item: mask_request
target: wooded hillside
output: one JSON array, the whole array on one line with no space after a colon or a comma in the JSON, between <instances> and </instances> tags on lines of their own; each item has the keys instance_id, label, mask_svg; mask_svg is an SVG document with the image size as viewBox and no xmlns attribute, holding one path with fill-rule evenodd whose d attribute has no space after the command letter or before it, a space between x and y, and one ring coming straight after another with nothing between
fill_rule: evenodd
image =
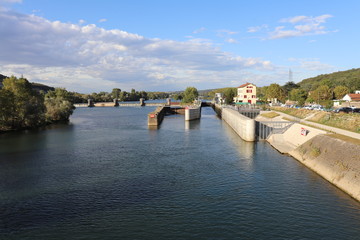
<instances>
[{"instance_id":1,"label":"wooded hillside","mask_svg":"<svg viewBox=\"0 0 360 240\"><path fill-rule=\"evenodd\" d=\"M351 69L351 70L335 72L330 74L324 74L314 77L302 80L302 81L297 84L303 89L309 92L310 91L314 90L320 86L322 85L326 85L331 88L335 88L337 86L345 86L349 88L350 92L354 92L356 90L360 90L360 68L356 68L358 69Z\"/></svg>"}]
</instances>

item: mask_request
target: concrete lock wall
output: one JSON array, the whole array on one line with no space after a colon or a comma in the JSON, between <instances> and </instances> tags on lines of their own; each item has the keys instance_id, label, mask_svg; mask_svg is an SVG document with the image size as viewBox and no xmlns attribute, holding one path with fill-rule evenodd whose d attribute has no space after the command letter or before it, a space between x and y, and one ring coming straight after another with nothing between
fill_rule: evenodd
<instances>
[{"instance_id":1,"label":"concrete lock wall","mask_svg":"<svg viewBox=\"0 0 360 240\"><path fill-rule=\"evenodd\" d=\"M248 141L255 141L255 128L256 124L254 119L247 118L247 117L232 109L227 108L223 108L222 111L222 119L233 128L233 129L243 140Z\"/></svg>"},{"instance_id":2,"label":"concrete lock wall","mask_svg":"<svg viewBox=\"0 0 360 240\"><path fill-rule=\"evenodd\" d=\"M148 114L148 125L151 126L156 126L160 125L162 121L167 110L167 108L163 107L157 107L156 110Z\"/></svg>"},{"instance_id":3,"label":"concrete lock wall","mask_svg":"<svg viewBox=\"0 0 360 240\"><path fill-rule=\"evenodd\" d=\"M186 121L198 119L201 117L201 107L191 108L192 107L188 107L186 108L185 109L185 119Z\"/></svg>"}]
</instances>

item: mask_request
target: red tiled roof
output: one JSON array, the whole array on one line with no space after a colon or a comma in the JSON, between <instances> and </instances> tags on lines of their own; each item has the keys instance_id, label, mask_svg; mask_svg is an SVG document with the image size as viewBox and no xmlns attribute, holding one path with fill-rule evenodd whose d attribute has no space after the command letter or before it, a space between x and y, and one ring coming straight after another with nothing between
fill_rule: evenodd
<instances>
[{"instance_id":1,"label":"red tiled roof","mask_svg":"<svg viewBox=\"0 0 360 240\"><path fill-rule=\"evenodd\" d=\"M250 85L250 84L255 86L255 85L251 83L247 83L242 85L241 85L238 87L236 88L242 88L248 85Z\"/></svg>"},{"instance_id":2,"label":"red tiled roof","mask_svg":"<svg viewBox=\"0 0 360 240\"><path fill-rule=\"evenodd\" d=\"M360 101L360 94L348 94L352 101Z\"/></svg>"}]
</instances>

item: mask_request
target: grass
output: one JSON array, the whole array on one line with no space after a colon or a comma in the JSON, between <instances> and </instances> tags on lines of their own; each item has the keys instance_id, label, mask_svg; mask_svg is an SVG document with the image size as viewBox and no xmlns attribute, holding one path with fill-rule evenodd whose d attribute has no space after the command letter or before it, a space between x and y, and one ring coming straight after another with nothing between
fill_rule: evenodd
<instances>
[{"instance_id":1,"label":"grass","mask_svg":"<svg viewBox=\"0 0 360 240\"><path fill-rule=\"evenodd\" d=\"M272 110L273 110L285 113L292 116L303 119L310 115L314 113L314 111L313 110L301 109L291 108L277 107L273 107Z\"/></svg>"},{"instance_id":2,"label":"grass","mask_svg":"<svg viewBox=\"0 0 360 240\"><path fill-rule=\"evenodd\" d=\"M344 113L343 113L321 112L320 112L310 119L309 120L313 122L319 123L321 124L339 128L341 129L348 130L353 132L360 133L360 114L356 113L348 113L350 114Z\"/></svg>"},{"instance_id":3,"label":"grass","mask_svg":"<svg viewBox=\"0 0 360 240\"><path fill-rule=\"evenodd\" d=\"M264 113L260 115L267 118L274 118L278 116L279 116L281 115L275 112L267 112L269 113Z\"/></svg>"},{"instance_id":4,"label":"grass","mask_svg":"<svg viewBox=\"0 0 360 240\"><path fill-rule=\"evenodd\" d=\"M325 112L303 109L286 108L278 107L274 107L273 110L285 113L303 119L315 113L316 114L309 119L309 121L329 126L351 131L356 133L360 133L360 114L356 113L341 113Z\"/></svg>"},{"instance_id":5,"label":"grass","mask_svg":"<svg viewBox=\"0 0 360 240\"><path fill-rule=\"evenodd\" d=\"M333 138L339 139L344 141L354 143L352 144L360 145L360 140L358 139L352 138L344 135L336 134L329 134L327 135Z\"/></svg>"},{"instance_id":6,"label":"grass","mask_svg":"<svg viewBox=\"0 0 360 240\"><path fill-rule=\"evenodd\" d=\"M318 157L321 153L320 148L313 146L311 146L311 155L314 157Z\"/></svg>"}]
</instances>

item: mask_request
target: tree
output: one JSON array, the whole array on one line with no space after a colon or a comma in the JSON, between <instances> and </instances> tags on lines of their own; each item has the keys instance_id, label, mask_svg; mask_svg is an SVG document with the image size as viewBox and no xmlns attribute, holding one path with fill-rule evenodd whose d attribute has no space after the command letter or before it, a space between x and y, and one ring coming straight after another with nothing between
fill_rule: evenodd
<instances>
[{"instance_id":1,"label":"tree","mask_svg":"<svg viewBox=\"0 0 360 240\"><path fill-rule=\"evenodd\" d=\"M57 88L53 91L49 91L45 96L45 101L46 111L45 118L46 116L46 121L50 123L53 122L66 121L64 122L69 121L69 118L75 108L74 107L73 103L71 102L72 96L73 95L65 90L66 89L61 88Z\"/></svg>"},{"instance_id":2,"label":"tree","mask_svg":"<svg viewBox=\"0 0 360 240\"><path fill-rule=\"evenodd\" d=\"M114 99L118 99L121 91L121 89L117 88L113 88L112 92L111 93L112 98Z\"/></svg>"},{"instance_id":3,"label":"tree","mask_svg":"<svg viewBox=\"0 0 360 240\"><path fill-rule=\"evenodd\" d=\"M225 100L225 104L229 104L233 103L233 100L234 98L237 94L237 89L235 88L226 88L223 93L224 93Z\"/></svg>"},{"instance_id":4,"label":"tree","mask_svg":"<svg viewBox=\"0 0 360 240\"><path fill-rule=\"evenodd\" d=\"M298 105L303 106L307 98L308 94L306 91L300 88L293 88L289 93L289 99L293 101L297 101Z\"/></svg>"},{"instance_id":5,"label":"tree","mask_svg":"<svg viewBox=\"0 0 360 240\"><path fill-rule=\"evenodd\" d=\"M5 130L10 130L11 128L14 115L15 111L16 111L14 103L15 97L13 93L11 91L3 89L0 89L0 131Z\"/></svg>"},{"instance_id":6,"label":"tree","mask_svg":"<svg viewBox=\"0 0 360 240\"><path fill-rule=\"evenodd\" d=\"M177 93L179 94L174 94L173 97L174 100L182 100L183 98L183 93Z\"/></svg>"},{"instance_id":7,"label":"tree","mask_svg":"<svg viewBox=\"0 0 360 240\"><path fill-rule=\"evenodd\" d=\"M184 92L184 96L183 97L182 102L186 103L190 103L194 101L198 96L198 92L196 88L194 87L187 87Z\"/></svg>"},{"instance_id":8,"label":"tree","mask_svg":"<svg viewBox=\"0 0 360 240\"><path fill-rule=\"evenodd\" d=\"M334 91L335 99L342 99L345 95L349 93L349 88L348 88L345 86L336 86L333 91Z\"/></svg>"},{"instance_id":9,"label":"tree","mask_svg":"<svg viewBox=\"0 0 360 240\"><path fill-rule=\"evenodd\" d=\"M295 89L299 88L300 86L296 84L292 81L288 81L290 82L284 83L286 84L282 87L286 95L292 90Z\"/></svg>"},{"instance_id":10,"label":"tree","mask_svg":"<svg viewBox=\"0 0 360 240\"><path fill-rule=\"evenodd\" d=\"M284 91L280 86L279 84L272 84L267 88L266 93L267 100L268 99L275 99L275 98L281 101L282 102L284 102L286 96Z\"/></svg>"},{"instance_id":11,"label":"tree","mask_svg":"<svg viewBox=\"0 0 360 240\"><path fill-rule=\"evenodd\" d=\"M322 85L318 87L318 88L311 92L312 98L319 103L319 102L324 100L328 100L332 99L332 92L330 88L326 85Z\"/></svg>"},{"instance_id":12,"label":"tree","mask_svg":"<svg viewBox=\"0 0 360 240\"><path fill-rule=\"evenodd\" d=\"M12 113L8 120L12 121L11 122L11 129L31 128L43 125L45 120L45 109L43 97L41 94L33 90L31 85L26 78L17 78L12 76L3 80L3 87L4 93L8 96L12 95L13 97L9 107L12 108Z\"/></svg>"}]
</instances>

